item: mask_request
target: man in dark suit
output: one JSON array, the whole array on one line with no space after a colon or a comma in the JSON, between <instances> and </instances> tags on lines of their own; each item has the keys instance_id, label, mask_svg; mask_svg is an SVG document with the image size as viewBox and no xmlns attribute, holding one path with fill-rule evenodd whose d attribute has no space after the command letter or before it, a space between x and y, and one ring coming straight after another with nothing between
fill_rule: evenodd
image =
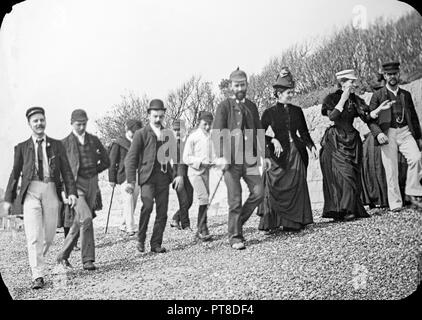
<instances>
[{"instance_id":1,"label":"man in dark suit","mask_svg":"<svg viewBox=\"0 0 422 320\"><path fill-rule=\"evenodd\" d=\"M227 186L229 210L228 229L230 244L233 249L240 250L245 248L244 239L242 230L243 226L264 197L263 184L259 170L259 155L265 155L265 145L264 132L259 136L258 132L263 131L259 118L257 107L251 100L246 99L247 81L246 73L238 69L230 74L231 87L234 97L224 100L217 108L212 133L212 138L215 148L217 159L215 160L216 166L222 169L224 173L224 180ZM246 182L250 191L249 197L242 206L240 177ZM265 158L264 167L270 166L270 160Z\"/></svg>"},{"instance_id":2,"label":"man in dark suit","mask_svg":"<svg viewBox=\"0 0 422 320\"><path fill-rule=\"evenodd\" d=\"M168 144L165 140L166 136L172 138L168 134L173 131L164 128L162 124L165 113L164 103L160 99L155 99L150 102L148 110L149 120L149 124L135 133L133 140L125 161L127 183L127 192L132 193L135 187L136 179L136 172L138 169L138 183L141 189L141 198L143 205L141 209L138 232L138 240L137 249L141 252L145 252L146 231L155 199L156 207L156 216L152 236L150 242L151 248L151 252L158 253L163 253L167 250L162 246L163 234L166 225L169 195L169 184L171 183L173 174L171 166L165 152L163 151ZM175 140L174 135L170 145L175 146Z\"/></svg>"},{"instance_id":3,"label":"man in dark suit","mask_svg":"<svg viewBox=\"0 0 422 320\"><path fill-rule=\"evenodd\" d=\"M178 119L176 119L173 124L173 129L176 133L177 153L177 157L176 161L173 165L173 178L174 178L172 186L176 192L179 204L179 208L173 216L170 225L179 229L180 230L184 230L191 231L189 215L189 210L193 202L193 188L187 173L188 167L183 160L183 154L186 141L185 128L184 122Z\"/></svg>"},{"instance_id":4,"label":"man in dark suit","mask_svg":"<svg viewBox=\"0 0 422 320\"><path fill-rule=\"evenodd\" d=\"M62 249L57 258L57 263L67 268L72 268L68 259L81 233L81 256L84 270L95 270L95 249L93 223L92 222L98 186L98 174L108 168L110 164L108 154L99 139L99 138L86 132L86 127L88 119L86 112L81 109L75 109L71 115L71 124L73 128L72 132L65 138L62 141L68 157L73 176L76 181L77 192L79 200L73 211L69 210L73 221L68 234L65 239Z\"/></svg>"},{"instance_id":5,"label":"man in dark suit","mask_svg":"<svg viewBox=\"0 0 422 320\"><path fill-rule=\"evenodd\" d=\"M10 176L5 195L5 209L9 211L14 200L18 197L18 201L23 204L24 228L27 242L29 261L32 273L34 290L44 287L45 265L44 258L54 239L57 224L62 186L61 178L63 179L70 206L74 207L77 203L77 197L75 181L63 146L60 141L48 137L45 133L46 121L44 108L39 107L32 107L27 110L26 116L33 135L26 141L19 144L15 147L13 168ZM18 180L22 177L19 196L17 196Z\"/></svg>"},{"instance_id":6,"label":"man in dark suit","mask_svg":"<svg viewBox=\"0 0 422 320\"><path fill-rule=\"evenodd\" d=\"M400 211L403 206L403 200L401 196L399 185L398 162L398 150L406 158L408 165L405 192L410 201L419 208L422 208L422 186L420 182L422 178L422 165L420 148L422 148L422 134L419 121L410 92L398 87L400 73L399 62L390 62L383 64L384 77L386 81L386 85L374 93L370 103L371 115L373 118L377 117L378 130L371 130L375 140L375 145L381 145L381 156L387 179L388 201L390 210L395 211ZM390 101L392 106L388 110L383 110L374 115L373 111L385 101Z\"/></svg>"},{"instance_id":7,"label":"man in dark suit","mask_svg":"<svg viewBox=\"0 0 422 320\"><path fill-rule=\"evenodd\" d=\"M110 159L110 166L108 172L110 185L113 189L116 185L119 185L120 193L123 200L123 215L122 223L120 227L121 231L125 232L130 236L135 235L136 229L134 218L134 213L140 189L136 184L133 194L128 194L126 191L126 178L124 161L129 150L135 132L143 127L141 121L130 119L125 123L125 134L114 141L113 141L109 155Z\"/></svg>"}]
</instances>

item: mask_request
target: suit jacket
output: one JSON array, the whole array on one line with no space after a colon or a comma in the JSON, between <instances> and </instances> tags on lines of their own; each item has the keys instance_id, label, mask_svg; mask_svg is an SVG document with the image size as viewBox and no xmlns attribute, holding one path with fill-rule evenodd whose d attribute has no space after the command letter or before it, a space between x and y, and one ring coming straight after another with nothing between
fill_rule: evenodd
<instances>
[{"instance_id":1,"label":"suit jacket","mask_svg":"<svg viewBox=\"0 0 422 320\"><path fill-rule=\"evenodd\" d=\"M99 139L99 138L92 134L86 133L85 139L88 139L89 143L91 144L92 156L96 158L97 166L97 174L107 169L110 165L110 161L106 150ZM77 137L71 132L67 137L62 140L62 142L66 151L67 155L74 179L76 181L78 174L80 163L79 151L77 143Z\"/></svg>"},{"instance_id":2,"label":"suit jacket","mask_svg":"<svg viewBox=\"0 0 422 320\"><path fill-rule=\"evenodd\" d=\"M151 175L153 170L157 152L156 148L157 142L157 137L149 124L135 132L132 143L125 160L126 178L128 183L135 183L136 179L136 170L138 170L138 184L141 186L147 182ZM169 177L170 182L172 181L173 171L169 160L166 164L167 168L167 174ZM170 152L170 158L174 160L174 156L175 152ZM175 141L171 141L170 146L176 146Z\"/></svg>"},{"instance_id":3,"label":"suit jacket","mask_svg":"<svg viewBox=\"0 0 422 320\"><path fill-rule=\"evenodd\" d=\"M31 136L31 138L15 146L14 153L14 162L12 171L8 183L5 195L5 201L13 203L17 196L17 189L19 178L22 178L20 192L18 198L19 203L23 203L25 198L28 187L36 170L35 161L35 147ZM61 180L63 180L68 195L73 195L77 196L76 185L65 150L61 142L46 136L46 147L48 162L50 170L50 175L56 186L56 190L59 198L61 201L61 192L63 188Z\"/></svg>"},{"instance_id":4,"label":"suit jacket","mask_svg":"<svg viewBox=\"0 0 422 320\"><path fill-rule=\"evenodd\" d=\"M415 139L416 140L420 139L422 136L420 124L413 102L410 92L407 91L401 88L398 89L397 99L401 99L401 103L404 108L404 113L406 121L410 131ZM389 110L384 110L379 113L378 119L375 120L379 127L379 130L371 130L371 131L375 138L381 133L386 133L390 127L391 119L391 109L387 109ZM388 99L388 90L385 86L374 93L371 98L370 105L370 110L372 111L376 109L381 103ZM375 145L379 145L378 139L375 139Z\"/></svg>"},{"instance_id":5,"label":"suit jacket","mask_svg":"<svg viewBox=\"0 0 422 320\"><path fill-rule=\"evenodd\" d=\"M108 171L109 175L109 181L114 183L121 184L126 180L125 167L124 162L128 152L130 148L131 143L126 137L122 136L112 143L109 156L110 160L110 166Z\"/></svg>"},{"instance_id":6,"label":"suit jacket","mask_svg":"<svg viewBox=\"0 0 422 320\"><path fill-rule=\"evenodd\" d=\"M231 132L237 128L238 128L235 117L235 111L236 103L235 99L230 98L221 102L217 108L213 125L213 131L217 129L220 130L227 129ZM245 115L241 117L246 127L253 130L253 153L255 156L257 149L257 129L262 129L261 123L259 119L259 115L257 107L255 103L248 99L245 99ZM236 153L235 145L232 138L230 145L226 137L221 145L218 140L213 137L214 149L216 153L216 157L224 157L229 164L235 164L236 158ZM247 166L255 166L259 161L259 154L256 163L246 163ZM265 153L265 142L264 145L260 146L263 150L261 151ZM228 149L230 147L230 155Z\"/></svg>"},{"instance_id":7,"label":"suit jacket","mask_svg":"<svg viewBox=\"0 0 422 320\"><path fill-rule=\"evenodd\" d=\"M288 115L283 105L278 104L265 110L262 116L261 121L263 129L267 130L270 125L272 128L276 138L280 143L283 149L280 157L276 157L274 153L274 147L271 141L273 137L266 136L266 142L270 155L281 167L285 168L287 164L290 149L289 132L302 159L306 168L309 160L306 148L316 147L310 136L305 118L302 109L297 106L288 104L289 111Z\"/></svg>"}]
</instances>

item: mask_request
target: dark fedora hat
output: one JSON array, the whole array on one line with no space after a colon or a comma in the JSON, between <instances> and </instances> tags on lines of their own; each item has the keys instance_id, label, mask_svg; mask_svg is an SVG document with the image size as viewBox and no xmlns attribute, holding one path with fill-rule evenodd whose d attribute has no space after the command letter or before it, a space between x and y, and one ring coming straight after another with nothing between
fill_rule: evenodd
<instances>
[{"instance_id":1,"label":"dark fedora hat","mask_svg":"<svg viewBox=\"0 0 422 320\"><path fill-rule=\"evenodd\" d=\"M142 128L142 122L138 120L134 119L130 119L126 121L126 125L127 129L133 132L135 132L137 130Z\"/></svg>"},{"instance_id":2,"label":"dark fedora hat","mask_svg":"<svg viewBox=\"0 0 422 320\"><path fill-rule=\"evenodd\" d=\"M163 110L165 111L166 109L162 100L158 99L154 99L150 101L149 106L147 110L148 113L151 110Z\"/></svg>"},{"instance_id":3,"label":"dark fedora hat","mask_svg":"<svg viewBox=\"0 0 422 320\"><path fill-rule=\"evenodd\" d=\"M290 71L287 67L283 67L280 72L276 79L276 83L273 86L274 89L281 88L290 88L288 89L294 88L295 84L295 82Z\"/></svg>"},{"instance_id":4,"label":"dark fedora hat","mask_svg":"<svg viewBox=\"0 0 422 320\"><path fill-rule=\"evenodd\" d=\"M30 117L35 114L39 113L45 115L45 111L42 107L34 106L36 107L32 107L28 109L27 108L26 115L27 119L29 120Z\"/></svg>"}]
</instances>

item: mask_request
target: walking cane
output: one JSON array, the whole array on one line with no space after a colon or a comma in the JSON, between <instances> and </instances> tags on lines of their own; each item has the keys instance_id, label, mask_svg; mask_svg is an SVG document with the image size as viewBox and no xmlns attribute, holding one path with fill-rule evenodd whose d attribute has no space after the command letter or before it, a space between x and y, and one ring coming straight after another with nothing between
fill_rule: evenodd
<instances>
[{"instance_id":1,"label":"walking cane","mask_svg":"<svg viewBox=\"0 0 422 320\"><path fill-rule=\"evenodd\" d=\"M214 198L218 188L224 175L224 170L223 170L221 175L219 179L212 195L209 201L208 208L210 207L212 202Z\"/></svg>"},{"instance_id":2,"label":"walking cane","mask_svg":"<svg viewBox=\"0 0 422 320\"><path fill-rule=\"evenodd\" d=\"M107 232L108 226L110 214L112 203L115 187L116 186L113 186L112 191L110 202L108 213L107 222L106 221L105 235Z\"/></svg>"}]
</instances>

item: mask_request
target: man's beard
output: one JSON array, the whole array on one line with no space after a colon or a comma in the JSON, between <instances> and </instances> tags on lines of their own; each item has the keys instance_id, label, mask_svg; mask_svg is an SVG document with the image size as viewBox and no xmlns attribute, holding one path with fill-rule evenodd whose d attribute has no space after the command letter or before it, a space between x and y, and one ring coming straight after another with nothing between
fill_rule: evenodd
<instances>
[{"instance_id":1,"label":"man's beard","mask_svg":"<svg viewBox=\"0 0 422 320\"><path fill-rule=\"evenodd\" d=\"M398 83L397 79L393 78L389 80L388 83L392 86L398 85L396 84Z\"/></svg>"},{"instance_id":2,"label":"man's beard","mask_svg":"<svg viewBox=\"0 0 422 320\"><path fill-rule=\"evenodd\" d=\"M242 90L235 93L235 95L236 99L238 100L242 100L244 99L246 95L246 91L244 90Z\"/></svg>"},{"instance_id":3,"label":"man's beard","mask_svg":"<svg viewBox=\"0 0 422 320\"><path fill-rule=\"evenodd\" d=\"M154 125L157 127L161 126L161 121L157 121L159 122L154 122Z\"/></svg>"}]
</instances>

